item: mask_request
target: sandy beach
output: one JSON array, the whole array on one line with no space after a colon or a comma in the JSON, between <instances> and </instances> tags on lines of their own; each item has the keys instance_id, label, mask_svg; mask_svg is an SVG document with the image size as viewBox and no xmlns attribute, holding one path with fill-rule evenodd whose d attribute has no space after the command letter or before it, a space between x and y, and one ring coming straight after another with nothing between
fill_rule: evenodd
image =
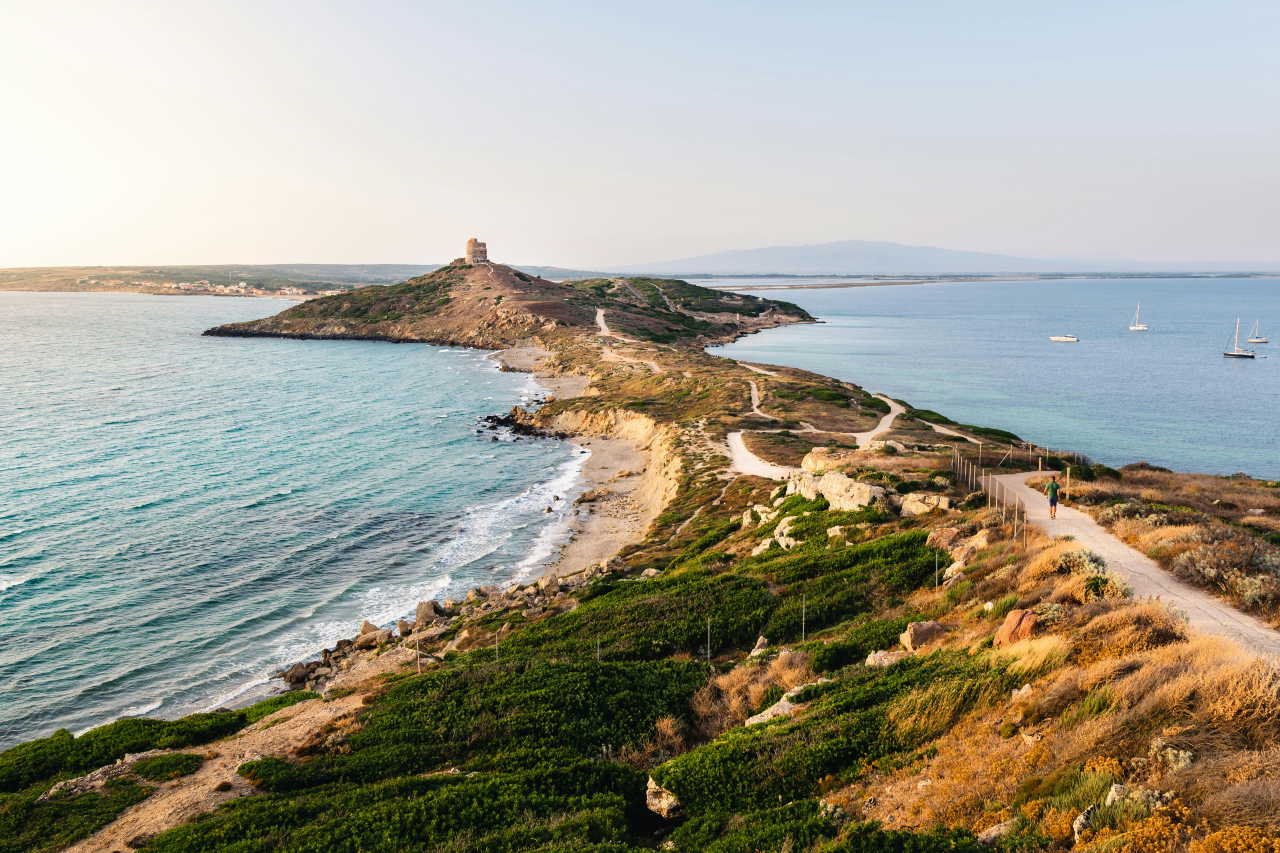
<instances>
[{"instance_id":1,"label":"sandy beach","mask_svg":"<svg viewBox=\"0 0 1280 853\"><path fill-rule=\"evenodd\" d=\"M640 540L661 509L656 502L641 494L642 474L648 468L649 452L638 450L633 442L619 438L581 437L571 441L591 452L581 471L585 497L594 492L595 498L578 504L570 522L571 539L562 549L557 560L546 567L544 575L570 576L608 559L626 544ZM531 372L552 398L564 399L583 395L591 379L584 376L557 377L538 370L538 363L552 353L533 347L520 347L501 351L493 356L508 367Z\"/></svg>"}]
</instances>

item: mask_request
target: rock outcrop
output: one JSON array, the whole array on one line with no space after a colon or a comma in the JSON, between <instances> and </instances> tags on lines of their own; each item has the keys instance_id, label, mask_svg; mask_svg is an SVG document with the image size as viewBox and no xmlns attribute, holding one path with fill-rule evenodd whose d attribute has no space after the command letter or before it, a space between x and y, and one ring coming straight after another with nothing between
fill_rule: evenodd
<instances>
[{"instance_id":1,"label":"rock outcrop","mask_svg":"<svg viewBox=\"0 0 1280 853\"><path fill-rule=\"evenodd\" d=\"M905 517L911 517L923 515L936 510L949 510L951 506L950 499L944 496L920 493L910 493L904 497L900 512Z\"/></svg>"},{"instance_id":2,"label":"rock outcrop","mask_svg":"<svg viewBox=\"0 0 1280 853\"><path fill-rule=\"evenodd\" d=\"M673 820L683 815L683 808L674 794L658 785L651 777L646 787L646 808L667 820Z\"/></svg>"},{"instance_id":3,"label":"rock outcrop","mask_svg":"<svg viewBox=\"0 0 1280 853\"><path fill-rule=\"evenodd\" d=\"M945 633L945 629L936 621L929 621L925 622L915 622L909 623L906 630L900 635L899 640L903 647L909 652L913 653L926 644L932 639Z\"/></svg>"},{"instance_id":4,"label":"rock outcrop","mask_svg":"<svg viewBox=\"0 0 1280 853\"><path fill-rule=\"evenodd\" d=\"M841 511L854 511L867 506L886 496L886 490L882 487L854 480L843 474L828 471L820 479L810 472L803 471L793 475L788 482L787 495L799 494L807 500L814 500L820 495L826 498L832 510Z\"/></svg>"}]
</instances>

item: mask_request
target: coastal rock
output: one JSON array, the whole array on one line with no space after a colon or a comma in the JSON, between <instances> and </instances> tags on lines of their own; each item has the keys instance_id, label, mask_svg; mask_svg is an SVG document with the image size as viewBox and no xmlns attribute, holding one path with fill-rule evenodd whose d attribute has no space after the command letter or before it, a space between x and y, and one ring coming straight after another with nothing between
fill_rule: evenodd
<instances>
[{"instance_id":1,"label":"coastal rock","mask_svg":"<svg viewBox=\"0 0 1280 853\"><path fill-rule=\"evenodd\" d=\"M1015 823L1015 819L1010 819L987 829L982 831L977 838L977 842L984 846L994 846L999 840L1013 829Z\"/></svg>"},{"instance_id":2,"label":"coastal rock","mask_svg":"<svg viewBox=\"0 0 1280 853\"><path fill-rule=\"evenodd\" d=\"M302 683L307 677L308 669L305 663L296 663L284 673L283 678L287 683Z\"/></svg>"},{"instance_id":3,"label":"coastal rock","mask_svg":"<svg viewBox=\"0 0 1280 853\"><path fill-rule=\"evenodd\" d=\"M641 578L650 578L657 577L660 573L659 569L654 568L650 568L645 570L641 573Z\"/></svg>"},{"instance_id":4,"label":"coastal rock","mask_svg":"<svg viewBox=\"0 0 1280 853\"><path fill-rule=\"evenodd\" d=\"M658 786L654 779L649 778L646 790L646 808L667 820L673 820L683 815L683 808L673 793Z\"/></svg>"},{"instance_id":5,"label":"coastal rock","mask_svg":"<svg viewBox=\"0 0 1280 853\"><path fill-rule=\"evenodd\" d=\"M884 650L871 653L866 660L865 665L869 667L886 667L898 662L908 657L909 653L904 651Z\"/></svg>"},{"instance_id":6,"label":"coastal rock","mask_svg":"<svg viewBox=\"0 0 1280 853\"><path fill-rule=\"evenodd\" d=\"M559 582L557 576L553 574L543 575L538 581L537 585L540 591L545 595L555 595L559 590Z\"/></svg>"},{"instance_id":7,"label":"coastal rock","mask_svg":"<svg viewBox=\"0 0 1280 853\"><path fill-rule=\"evenodd\" d=\"M821 479L818 485L818 492L827 498L832 511L855 511L867 506L887 495L884 488L853 480L842 474L828 471Z\"/></svg>"},{"instance_id":8,"label":"coastal rock","mask_svg":"<svg viewBox=\"0 0 1280 853\"><path fill-rule=\"evenodd\" d=\"M995 532L993 528L985 528L970 538L966 544L979 551L987 548L999 540L999 534Z\"/></svg>"},{"instance_id":9,"label":"coastal rock","mask_svg":"<svg viewBox=\"0 0 1280 853\"><path fill-rule=\"evenodd\" d=\"M913 517L923 515L936 510L950 510L950 499L944 496L916 493L911 493L904 498L900 511L904 517Z\"/></svg>"},{"instance_id":10,"label":"coastal rock","mask_svg":"<svg viewBox=\"0 0 1280 853\"><path fill-rule=\"evenodd\" d=\"M323 678L332 675L333 671L330 667L318 667L311 675L315 678Z\"/></svg>"},{"instance_id":11,"label":"coastal rock","mask_svg":"<svg viewBox=\"0 0 1280 853\"><path fill-rule=\"evenodd\" d=\"M816 681L796 686L785 692L780 700L762 712L747 719L743 725L751 725L772 720L782 716L789 716L802 707L807 703L796 704L791 701L806 688L817 684L828 683L832 680L824 677Z\"/></svg>"},{"instance_id":12,"label":"coastal rock","mask_svg":"<svg viewBox=\"0 0 1280 853\"><path fill-rule=\"evenodd\" d=\"M441 601L441 608L445 611L451 611L455 610L459 603L454 599L445 599Z\"/></svg>"},{"instance_id":13,"label":"coastal rock","mask_svg":"<svg viewBox=\"0 0 1280 853\"><path fill-rule=\"evenodd\" d=\"M774 544L774 540L772 537L768 537L756 545L751 552L751 556L757 556L765 552Z\"/></svg>"},{"instance_id":14,"label":"coastal rock","mask_svg":"<svg viewBox=\"0 0 1280 853\"><path fill-rule=\"evenodd\" d=\"M466 595L466 601L471 602L475 602L483 600L484 596L478 588L475 588L468 591Z\"/></svg>"},{"instance_id":15,"label":"coastal rock","mask_svg":"<svg viewBox=\"0 0 1280 853\"><path fill-rule=\"evenodd\" d=\"M1025 639L1029 639L1033 635L1037 622L1037 616L1033 611L1015 609L1008 614L994 638L994 646L999 647L1005 647Z\"/></svg>"},{"instance_id":16,"label":"coastal rock","mask_svg":"<svg viewBox=\"0 0 1280 853\"><path fill-rule=\"evenodd\" d=\"M928 621L926 622L913 622L908 624L907 628L900 636L900 642L904 648L913 653L924 645L930 640L944 633L945 629L936 621Z\"/></svg>"},{"instance_id":17,"label":"coastal rock","mask_svg":"<svg viewBox=\"0 0 1280 853\"><path fill-rule=\"evenodd\" d=\"M1096 809L1096 805L1090 805L1086 810L1074 819L1072 826L1074 841L1078 844L1080 841L1081 835L1089 826L1092 817Z\"/></svg>"},{"instance_id":18,"label":"coastal rock","mask_svg":"<svg viewBox=\"0 0 1280 853\"><path fill-rule=\"evenodd\" d=\"M450 625L445 624L443 625L436 625L421 632L421 637L426 640L433 641L437 639L450 630Z\"/></svg>"},{"instance_id":19,"label":"coastal rock","mask_svg":"<svg viewBox=\"0 0 1280 853\"><path fill-rule=\"evenodd\" d=\"M837 525L829 528L826 531L829 538L842 537L846 536L846 530L844 526Z\"/></svg>"},{"instance_id":20,"label":"coastal rock","mask_svg":"<svg viewBox=\"0 0 1280 853\"><path fill-rule=\"evenodd\" d=\"M424 627L432 621L437 614L436 603L433 601L424 601L417 604L415 612L415 618L416 626L420 628Z\"/></svg>"},{"instance_id":21,"label":"coastal rock","mask_svg":"<svg viewBox=\"0 0 1280 853\"><path fill-rule=\"evenodd\" d=\"M761 635L750 654L751 657L756 657L763 654L767 651L769 645L768 640Z\"/></svg>"},{"instance_id":22,"label":"coastal rock","mask_svg":"<svg viewBox=\"0 0 1280 853\"><path fill-rule=\"evenodd\" d=\"M789 516L782 519L775 529L775 533L774 538L784 550L789 550L798 544L797 540L789 535L793 524L797 520L798 516Z\"/></svg>"},{"instance_id":23,"label":"coastal rock","mask_svg":"<svg viewBox=\"0 0 1280 853\"><path fill-rule=\"evenodd\" d=\"M362 636L379 630L378 626L372 623L367 620L363 620L361 625L359 634Z\"/></svg>"},{"instance_id":24,"label":"coastal rock","mask_svg":"<svg viewBox=\"0 0 1280 853\"><path fill-rule=\"evenodd\" d=\"M971 545L962 545L951 551L951 555L954 561L963 564L967 564L977 552L977 549Z\"/></svg>"},{"instance_id":25,"label":"coastal rock","mask_svg":"<svg viewBox=\"0 0 1280 853\"><path fill-rule=\"evenodd\" d=\"M926 541L926 547L934 547L949 551L960 537L960 532L957 528L951 527L946 527L933 530Z\"/></svg>"},{"instance_id":26,"label":"coastal rock","mask_svg":"<svg viewBox=\"0 0 1280 853\"><path fill-rule=\"evenodd\" d=\"M1122 801L1128 798L1131 790L1126 786L1119 784L1113 784L1108 793L1105 803L1106 806L1110 806L1118 801Z\"/></svg>"},{"instance_id":27,"label":"coastal rock","mask_svg":"<svg viewBox=\"0 0 1280 853\"><path fill-rule=\"evenodd\" d=\"M398 620L397 628L400 633L401 637L406 637L413 633L413 625L405 620Z\"/></svg>"},{"instance_id":28,"label":"coastal rock","mask_svg":"<svg viewBox=\"0 0 1280 853\"><path fill-rule=\"evenodd\" d=\"M867 450L873 451L891 449L897 452L901 453L906 451L906 447L901 443L895 440L876 440L868 443Z\"/></svg>"}]
</instances>

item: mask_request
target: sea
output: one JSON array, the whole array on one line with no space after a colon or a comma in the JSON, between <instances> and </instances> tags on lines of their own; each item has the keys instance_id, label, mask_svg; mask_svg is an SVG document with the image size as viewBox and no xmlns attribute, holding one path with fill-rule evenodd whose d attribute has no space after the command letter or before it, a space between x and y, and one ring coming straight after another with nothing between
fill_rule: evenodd
<instances>
[{"instance_id":1,"label":"sea","mask_svg":"<svg viewBox=\"0 0 1280 853\"><path fill-rule=\"evenodd\" d=\"M0 292L0 685L0 748L65 728L77 734L122 716L178 717L268 692L271 673L357 632L363 618L385 627L412 613L417 601L457 596L473 586L535 577L568 539L565 512L545 509L568 506L588 451L568 443L477 432L477 418L535 402L542 391L528 374L500 372L485 352L427 345L201 337L213 325L266 317L289 306L281 300L118 294Z\"/></svg>"},{"instance_id":2,"label":"sea","mask_svg":"<svg viewBox=\"0 0 1280 853\"><path fill-rule=\"evenodd\" d=\"M960 281L821 289L757 289L762 279L710 279L696 283L790 301L804 308L822 322L766 330L709 351L733 359L801 368L832 376L966 423L1001 428L1045 446L1087 453L1096 461L1115 466L1142 461L1176 470L1280 479L1280 278L1124 278L1015 281ZM1256 359L1224 358L1223 351L1232 347L1239 318L1241 347L1256 350ZM1256 320L1272 343L1252 345L1245 341ZM1145 333L1128 330L1140 302ZM1049 336L1077 335L1079 343L1054 343ZM804 285L817 280L768 280L769 284Z\"/></svg>"}]
</instances>

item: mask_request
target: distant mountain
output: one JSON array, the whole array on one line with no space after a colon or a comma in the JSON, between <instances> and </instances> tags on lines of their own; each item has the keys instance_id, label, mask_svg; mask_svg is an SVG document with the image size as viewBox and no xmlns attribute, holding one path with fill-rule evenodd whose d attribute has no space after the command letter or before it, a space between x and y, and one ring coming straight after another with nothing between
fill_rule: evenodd
<instances>
[{"instance_id":1,"label":"distant mountain","mask_svg":"<svg viewBox=\"0 0 1280 853\"><path fill-rule=\"evenodd\" d=\"M1215 263L1147 262L1124 260L1081 260L1028 258L883 242L849 240L830 243L728 251L677 260L615 267L618 272L632 274L705 275L861 275L1110 272L1259 272L1280 270L1280 263Z\"/></svg>"}]
</instances>

